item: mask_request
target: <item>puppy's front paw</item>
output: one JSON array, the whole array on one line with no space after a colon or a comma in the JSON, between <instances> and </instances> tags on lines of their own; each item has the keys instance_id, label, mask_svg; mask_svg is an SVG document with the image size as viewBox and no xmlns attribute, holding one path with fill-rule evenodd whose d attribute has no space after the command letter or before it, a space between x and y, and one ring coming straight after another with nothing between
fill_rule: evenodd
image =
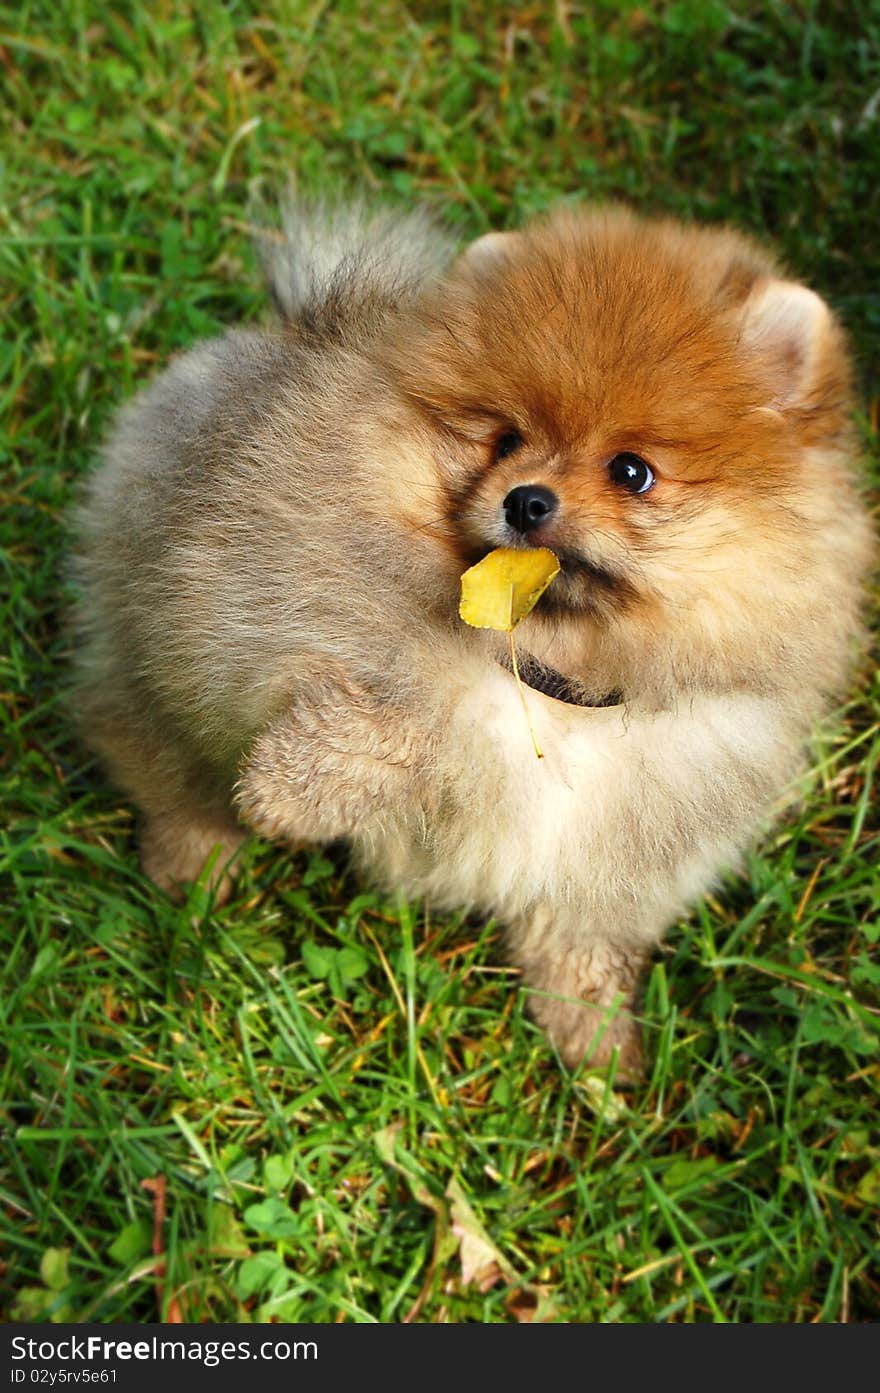
<instances>
[{"instance_id":1,"label":"puppy's front paw","mask_svg":"<svg viewBox=\"0 0 880 1393\"><path fill-rule=\"evenodd\" d=\"M188 812L178 808L174 813L163 816L153 815L147 818L141 831L140 844L141 865L145 874L174 900L182 900L186 893L186 885L198 879L209 860L211 865L206 884L213 892L215 906L223 904L231 892L234 871L229 866L245 835L230 818L211 817L196 810Z\"/></svg>"},{"instance_id":2,"label":"puppy's front paw","mask_svg":"<svg viewBox=\"0 0 880 1393\"><path fill-rule=\"evenodd\" d=\"M644 961L644 952L591 935L583 942L584 929L560 929L551 906L544 906L511 928L511 946L514 958L523 968L531 1015L543 1027L568 1067L606 1068L616 1056L615 1080L619 1083L635 1083L644 1071L639 1025L631 1013Z\"/></svg>"},{"instance_id":3,"label":"puppy's front paw","mask_svg":"<svg viewBox=\"0 0 880 1393\"><path fill-rule=\"evenodd\" d=\"M638 1024L623 1004L617 1007L596 1005L587 1001L566 1001L533 995L530 1008L534 1017L543 1028L568 1067L573 1069L582 1064L587 1068L606 1068L611 1065L616 1053L615 1082L622 1085L637 1083L644 1071L644 1061Z\"/></svg>"},{"instance_id":4,"label":"puppy's front paw","mask_svg":"<svg viewBox=\"0 0 880 1393\"><path fill-rule=\"evenodd\" d=\"M352 837L372 822L403 815L418 804L418 770L421 749L429 742L409 727L403 714L369 691L347 679L325 673L320 678L303 684L290 708L258 738L245 759L235 791L235 803L242 820L261 835L288 841L323 842Z\"/></svg>"}]
</instances>

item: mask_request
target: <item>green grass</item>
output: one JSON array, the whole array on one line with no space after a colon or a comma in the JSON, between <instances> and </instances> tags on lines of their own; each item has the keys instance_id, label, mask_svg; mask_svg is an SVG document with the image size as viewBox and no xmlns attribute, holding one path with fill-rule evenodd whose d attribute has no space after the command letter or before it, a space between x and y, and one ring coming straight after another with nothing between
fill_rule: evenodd
<instances>
[{"instance_id":1,"label":"green grass","mask_svg":"<svg viewBox=\"0 0 880 1393\"><path fill-rule=\"evenodd\" d=\"M384 903L346 873L343 861L250 844L233 903L217 911L200 888L176 908L138 874L130 811L73 739L63 702L65 510L113 408L176 349L262 309L247 229L253 196L271 197L294 168L309 187L353 180L399 200L429 199L469 236L577 192L739 225L765 235L844 315L859 354L865 446L876 475L880 344L880 16L873 1L586 4L547 6L319 3L69 4L11 6L0 22L4 122L0 230L3 587L2 768L0 1290L11 1318L452 1321L867 1321L880 1316L877 986L880 692L867 661L842 714L818 746L813 791L755 852L747 869L674 931L650 978L643 1012L650 1074L632 1095L564 1070L525 1015L516 975L503 969L493 926L433 919L424 907ZM151 1252L156 1177L167 1187L161 1259Z\"/></svg>"}]
</instances>

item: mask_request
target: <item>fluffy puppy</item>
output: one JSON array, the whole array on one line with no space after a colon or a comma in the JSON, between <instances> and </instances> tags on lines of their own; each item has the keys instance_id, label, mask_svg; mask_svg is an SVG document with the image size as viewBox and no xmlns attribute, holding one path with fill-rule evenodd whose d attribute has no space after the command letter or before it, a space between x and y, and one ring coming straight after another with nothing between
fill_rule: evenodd
<instances>
[{"instance_id":1,"label":"fluffy puppy","mask_svg":"<svg viewBox=\"0 0 880 1393\"><path fill-rule=\"evenodd\" d=\"M872 545L854 479L849 366L840 327L817 294L786 279L767 252L735 232L641 219L622 209L563 208L515 233L481 238L462 255L420 216L371 215L359 210L293 212L268 269L281 320L274 331L233 331L180 357L121 414L79 512L78 710L82 731L141 810L144 870L167 889L198 875L212 850L227 864L248 828L285 842L347 840L373 878L444 907L467 906L503 920L512 961L522 968L533 1011L567 1062L638 1064L638 1036L629 1011L643 964L669 924L733 862L802 764L805 738L845 682ZM500 636L464 627L457 615L461 571L497 546L552 548L563 570L517 635L543 760L537 761Z\"/></svg>"}]
</instances>

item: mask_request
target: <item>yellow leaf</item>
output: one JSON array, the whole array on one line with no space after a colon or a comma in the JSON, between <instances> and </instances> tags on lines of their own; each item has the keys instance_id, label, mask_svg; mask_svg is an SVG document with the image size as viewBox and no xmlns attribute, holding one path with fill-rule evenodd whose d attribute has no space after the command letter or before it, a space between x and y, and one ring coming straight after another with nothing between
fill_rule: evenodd
<instances>
[{"instance_id":1,"label":"yellow leaf","mask_svg":"<svg viewBox=\"0 0 880 1393\"><path fill-rule=\"evenodd\" d=\"M532 609L561 568L557 558L549 549L533 549L525 550L500 548L491 552L462 575L459 613L463 621L473 627L509 632L511 666L519 691L537 759L543 757L531 719L517 663L513 637L513 629Z\"/></svg>"},{"instance_id":2,"label":"yellow leaf","mask_svg":"<svg viewBox=\"0 0 880 1393\"><path fill-rule=\"evenodd\" d=\"M459 611L461 619L472 627L510 632L532 609L560 569L557 557L549 549L520 549L500 548L491 552L461 576L461 599Z\"/></svg>"}]
</instances>

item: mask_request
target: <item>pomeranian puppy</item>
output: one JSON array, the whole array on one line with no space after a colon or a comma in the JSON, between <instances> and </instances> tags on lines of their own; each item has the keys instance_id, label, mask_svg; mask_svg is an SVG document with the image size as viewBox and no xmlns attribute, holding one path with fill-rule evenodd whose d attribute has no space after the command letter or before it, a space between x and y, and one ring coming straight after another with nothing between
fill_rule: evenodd
<instances>
[{"instance_id":1,"label":"pomeranian puppy","mask_svg":"<svg viewBox=\"0 0 880 1393\"><path fill-rule=\"evenodd\" d=\"M501 919L536 1016L565 1060L637 1069L640 1043L631 1009L643 965L669 924L736 859L802 765L808 733L845 684L872 547L866 512L858 496L850 420L850 369L842 331L819 296L786 278L767 251L734 231L642 219L621 208L562 208L516 232L483 236L462 254L422 216L370 212L293 208L283 241L266 258L280 321L276 329L232 331L181 356L121 414L78 514L78 716L85 736L141 811L143 869L168 890L198 876L212 852L226 870L247 829L289 843L347 840L373 879L446 908L466 907ZM545 758L537 760L501 634L467 628L458 617L461 572L496 547L553 549L562 571L516 634L531 715Z\"/></svg>"}]
</instances>

